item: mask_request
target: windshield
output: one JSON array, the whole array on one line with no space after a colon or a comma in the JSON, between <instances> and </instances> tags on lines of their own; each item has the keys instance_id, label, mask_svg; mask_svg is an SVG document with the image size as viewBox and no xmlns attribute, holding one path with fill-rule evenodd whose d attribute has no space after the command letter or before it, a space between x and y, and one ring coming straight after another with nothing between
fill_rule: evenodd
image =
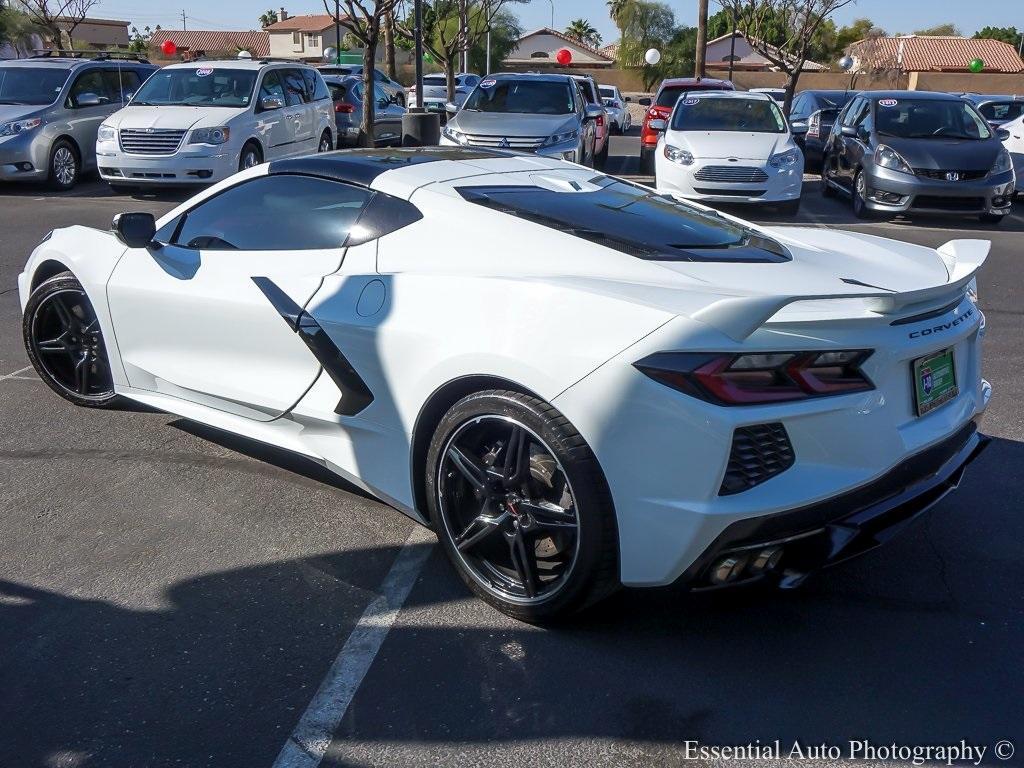
<instances>
[{"instance_id":1,"label":"windshield","mask_svg":"<svg viewBox=\"0 0 1024 768\"><path fill-rule=\"evenodd\" d=\"M992 133L986 121L972 105L960 100L930 100L907 98L883 98L877 100L875 125L878 133L903 138L918 138L983 140L991 138Z\"/></svg>"},{"instance_id":2,"label":"windshield","mask_svg":"<svg viewBox=\"0 0 1024 768\"><path fill-rule=\"evenodd\" d=\"M556 115L575 113L575 104L570 84L564 81L549 81L485 78L467 99L464 106L464 110L498 113L518 113Z\"/></svg>"},{"instance_id":3,"label":"windshield","mask_svg":"<svg viewBox=\"0 0 1024 768\"><path fill-rule=\"evenodd\" d=\"M465 186L456 189L466 200L645 260L772 262L788 261L790 257L782 246L756 232L732 223L713 212L705 212L643 187L609 177L598 176L587 182L599 188L588 192L562 192L529 185Z\"/></svg>"},{"instance_id":4,"label":"windshield","mask_svg":"<svg viewBox=\"0 0 1024 768\"><path fill-rule=\"evenodd\" d=\"M204 106L238 108L247 107L251 100L257 72L253 70L216 69L200 67L193 69L164 69L153 74L138 91L128 106Z\"/></svg>"},{"instance_id":5,"label":"windshield","mask_svg":"<svg viewBox=\"0 0 1024 768\"><path fill-rule=\"evenodd\" d=\"M993 102L985 104L979 107L981 113L988 121L1006 122L1011 121L1024 114L1024 101L1010 101L1006 102Z\"/></svg>"},{"instance_id":6,"label":"windshield","mask_svg":"<svg viewBox=\"0 0 1024 768\"><path fill-rule=\"evenodd\" d=\"M54 102L68 78L70 70L47 67L0 67L0 104L13 105L46 105Z\"/></svg>"},{"instance_id":7,"label":"windshield","mask_svg":"<svg viewBox=\"0 0 1024 768\"><path fill-rule=\"evenodd\" d=\"M702 98L698 96L689 96L679 101L674 113L672 123L672 130L697 131L722 131L768 133L781 133L786 131L786 122L774 101L758 100L743 98Z\"/></svg>"}]
</instances>

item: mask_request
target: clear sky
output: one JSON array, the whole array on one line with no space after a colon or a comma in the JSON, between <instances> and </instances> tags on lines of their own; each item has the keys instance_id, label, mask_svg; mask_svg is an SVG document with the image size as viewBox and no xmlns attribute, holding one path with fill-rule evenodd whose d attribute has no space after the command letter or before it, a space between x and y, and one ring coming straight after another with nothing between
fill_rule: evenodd
<instances>
[{"instance_id":1,"label":"clear sky","mask_svg":"<svg viewBox=\"0 0 1024 768\"><path fill-rule=\"evenodd\" d=\"M130 20L139 27L160 24L166 28L181 29L183 9L190 29L257 29L259 15L270 7L278 9L283 3L290 14L323 13L323 4L313 0L192 0L102 0L93 10L91 15ZM836 21L840 24L866 16L888 31L909 33L916 29L952 21L968 36L985 25L1024 27L1024 0L858 0L835 14ZM555 27L562 30L574 18L584 17L600 31L606 43L616 40L617 32L609 18L604 0L531 0L525 4L510 6L519 16L525 31L550 25L553 1ZM675 10L678 23L694 24L696 14L697 0L669 0L668 4ZM722 7L714 0L710 0L711 13Z\"/></svg>"}]
</instances>

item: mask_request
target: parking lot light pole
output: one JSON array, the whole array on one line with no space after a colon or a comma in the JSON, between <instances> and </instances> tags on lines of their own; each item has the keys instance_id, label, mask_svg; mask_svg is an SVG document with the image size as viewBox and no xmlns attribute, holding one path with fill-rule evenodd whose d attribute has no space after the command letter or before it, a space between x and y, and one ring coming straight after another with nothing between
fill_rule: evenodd
<instances>
[{"instance_id":1,"label":"parking lot light pole","mask_svg":"<svg viewBox=\"0 0 1024 768\"><path fill-rule=\"evenodd\" d=\"M335 63L340 65L341 61L341 42L340 7L340 0L336 0L335 4L336 8L335 19L335 32L336 38L335 55L336 61Z\"/></svg>"},{"instance_id":2,"label":"parking lot light pole","mask_svg":"<svg viewBox=\"0 0 1024 768\"><path fill-rule=\"evenodd\" d=\"M415 84L417 100L417 106L408 110L402 117L402 146L433 146L440 143L440 116L425 109L423 99L423 37L422 0L414 0L414 19Z\"/></svg>"}]
</instances>

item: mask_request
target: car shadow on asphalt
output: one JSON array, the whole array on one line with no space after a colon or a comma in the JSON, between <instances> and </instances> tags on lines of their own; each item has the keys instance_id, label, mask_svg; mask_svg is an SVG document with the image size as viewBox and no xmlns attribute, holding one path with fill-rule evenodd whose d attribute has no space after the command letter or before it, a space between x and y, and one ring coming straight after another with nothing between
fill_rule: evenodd
<instances>
[{"instance_id":1,"label":"car shadow on asphalt","mask_svg":"<svg viewBox=\"0 0 1024 768\"><path fill-rule=\"evenodd\" d=\"M1024 443L998 439L970 471L961 489L886 548L830 571L795 593L750 590L693 595L674 588L626 591L565 623L542 631L505 619L471 598L436 548L373 667L354 699L323 765L366 764L364 757L345 751L369 744L443 745L450 750L487 743L505 749L545 739L604 744L606 750L623 749L619 764L649 765L652 753L675 750L687 738L713 745L800 739L815 743L857 738L926 744L1019 738L1024 715L1019 649L1024 641L1021 600L1023 520L1016 502ZM353 549L196 576L171 585L156 609L128 609L117 596L94 600L0 580L0 766L266 765L272 761L399 551L398 545ZM259 456L259 450L223 441L229 447ZM984 489L987 507L974 503Z\"/></svg>"}]
</instances>

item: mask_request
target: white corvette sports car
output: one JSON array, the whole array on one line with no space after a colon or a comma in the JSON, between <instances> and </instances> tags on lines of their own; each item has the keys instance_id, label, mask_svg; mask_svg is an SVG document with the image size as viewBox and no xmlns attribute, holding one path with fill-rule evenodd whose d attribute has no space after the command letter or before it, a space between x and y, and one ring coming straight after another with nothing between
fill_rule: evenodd
<instances>
[{"instance_id":1,"label":"white corvette sports car","mask_svg":"<svg viewBox=\"0 0 1024 768\"><path fill-rule=\"evenodd\" d=\"M866 235L811 228L762 228L563 161L497 151L443 148L330 153L260 165L217 184L156 221L148 214L121 214L110 232L77 227L54 231L35 249L19 279L27 352L40 375L59 395L84 406L108 406L123 397L311 457L435 530L460 575L476 593L513 617L541 621L588 604L622 584L712 588L761 580L792 587L816 569L859 553L885 540L957 485L966 466L987 443L976 427L992 392L980 374L984 317L976 305L975 274L987 255L988 242L956 239L935 250Z\"/></svg>"}]
</instances>

